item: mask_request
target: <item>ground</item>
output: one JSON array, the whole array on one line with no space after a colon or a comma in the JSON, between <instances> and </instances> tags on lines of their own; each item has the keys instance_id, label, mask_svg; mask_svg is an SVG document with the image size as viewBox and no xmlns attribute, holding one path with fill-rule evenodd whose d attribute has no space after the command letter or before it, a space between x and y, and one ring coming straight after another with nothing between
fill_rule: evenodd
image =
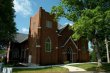
<instances>
[{"instance_id":1,"label":"ground","mask_svg":"<svg viewBox=\"0 0 110 73\"><path fill-rule=\"evenodd\" d=\"M97 65L97 63L85 63L81 64L76 64L70 65L74 67L74 66L77 67L82 68L88 71L110 71L110 63L103 63L102 67L98 68Z\"/></svg>"},{"instance_id":2,"label":"ground","mask_svg":"<svg viewBox=\"0 0 110 73\"><path fill-rule=\"evenodd\" d=\"M13 69L13 73L45 73L43 72L50 73L54 72L57 73L68 73L70 71L68 69L61 67L56 66L54 67L50 67L38 69Z\"/></svg>"},{"instance_id":3,"label":"ground","mask_svg":"<svg viewBox=\"0 0 110 73\"><path fill-rule=\"evenodd\" d=\"M6 50L0 50L0 54L5 54L6 52Z\"/></svg>"},{"instance_id":4,"label":"ground","mask_svg":"<svg viewBox=\"0 0 110 73\"><path fill-rule=\"evenodd\" d=\"M13 73L53 73L51 72L55 73L53 72L58 73L67 73L72 72L70 73L75 72L77 72L82 71L80 72L84 71L82 72L93 71L106 71L107 72L108 71L109 73L110 69L110 63L105 63L101 66L103 67L98 68L97 65L97 63L71 63L71 64L57 65L47 66L43 66L29 67L13 67Z\"/></svg>"}]
</instances>

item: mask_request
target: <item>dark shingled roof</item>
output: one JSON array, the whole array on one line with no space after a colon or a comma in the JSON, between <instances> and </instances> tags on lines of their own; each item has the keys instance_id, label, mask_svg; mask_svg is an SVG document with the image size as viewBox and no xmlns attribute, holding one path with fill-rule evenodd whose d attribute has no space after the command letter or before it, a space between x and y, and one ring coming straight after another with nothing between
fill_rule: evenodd
<instances>
[{"instance_id":1,"label":"dark shingled roof","mask_svg":"<svg viewBox=\"0 0 110 73\"><path fill-rule=\"evenodd\" d=\"M58 27L58 33L60 33L68 26L70 25L62 25L64 26L61 25L59 26Z\"/></svg>"},{"instance_id":2,"label":"dark shingled roof","mask_svg":"<svg viewBox=\"0 0 110 73\"><path fill-rule=\"evenodd\" d=\"M15 35L14 42L21 43L27 40L28 38L28 34L20 33L18 33Z\"/></svg>"},{"instance_id":3,"label":"dark shingled roof","mask_svg":"<svg viewBox=\"0 0 110 73\"><path fill-rule=\"evenodd\" d=\"M64 28L68 25L64 25L58 24L58 28L59 30Z\"/></svg>"}]
</instances>

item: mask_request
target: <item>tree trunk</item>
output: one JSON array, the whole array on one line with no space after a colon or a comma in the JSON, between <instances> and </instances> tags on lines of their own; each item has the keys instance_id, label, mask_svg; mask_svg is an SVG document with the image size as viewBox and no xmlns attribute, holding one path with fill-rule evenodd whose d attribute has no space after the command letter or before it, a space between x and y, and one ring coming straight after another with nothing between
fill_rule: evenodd
<instances>
[{"instance_id":1,"label":"tree trunk","mask_svg":"<svg viewBox=\"0 0 110 73\"><path fill-rule=\"evenodd\" d=\"M107 38L105 38L106 49L107 55L107 63L110 63L109 54L108 43Z\"/></svg>"},{"instance_id":2,"label":"tree trunk","mask_svg":"<svg viewBox=\"0 0 110 73\"><path fill-rule=\"evenodd\" d=\"M101 67L102 65L101 57L100 54L98 44L98 42L96 38L95 37L92 41L92 44L93 48L95 51L97 57L98 67Z\"/></svg>"},{"instance_id":3,"label":"tree trunk","mask_svg":"<svg viewBox=\"0 0 110 73\"><path fill-rule=\"evenodd\" d=\"M7 50L7 62L8 64L9 60L10 48L11 42L9 42Z\"/></svg>"}]
</instances>

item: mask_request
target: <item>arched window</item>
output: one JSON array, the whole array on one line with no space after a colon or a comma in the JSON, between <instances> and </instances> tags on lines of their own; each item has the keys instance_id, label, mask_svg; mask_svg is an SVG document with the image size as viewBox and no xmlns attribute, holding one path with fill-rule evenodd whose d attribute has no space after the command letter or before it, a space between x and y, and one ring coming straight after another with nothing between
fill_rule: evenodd
<instances>
[{"instance_id":1,"label":"arched window","mask_svg":"<svg viewBox=\"0 0 110 73\"><path fill-rule=\"evenodd\" d=\"M45 51L47 52L51 52L51 39L49 38L48 37L45 41Z\"/></svg>"}]
</instances>

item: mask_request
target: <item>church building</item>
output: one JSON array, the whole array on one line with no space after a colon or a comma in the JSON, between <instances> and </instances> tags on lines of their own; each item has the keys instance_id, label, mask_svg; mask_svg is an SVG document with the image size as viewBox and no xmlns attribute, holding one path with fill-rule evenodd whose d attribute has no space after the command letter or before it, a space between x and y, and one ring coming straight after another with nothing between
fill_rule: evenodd
<instances>
[{"instance_id":1,"label":"church building","mask_svg":"<svg viewBox=\"0 0 110 73\"><path fill-rule=\"evenodd\" d=\"M63 63L67 61L71 62L75 63L73 62L87 61L89 60L88 45L88 41L86 40L81 39L81 37L78 41L74 41L71 36L72 36L73 32L70 28L70 26L68 25L60 29L58 29L58 24L54 19L54 15L52 15L44 10L45 9L40 8L38 12L33 16L31 17L30 22L29 37L28 41L29 39L29 55L33 56L32 57L32 63L37 64L42 64L40 65L49 64L58 64Z\"/></svg>"},{"instance_id":2,"label":"church building","mask_svg":"<svg viewBox=\"0 0 110 73\"><path fill-rule=\"evenodd\" d=\"M66 25L65 27L60 28L59 29L58 24L54 19L55 16L47 12L41 7L40 7L38 12L33 16L30 18L30 22L29 33L26 37L26 35L22 35L19 33L20 34L16 36L17 42L18 40L21 41L16 43L16 45L18 46L15 51L15 48L16 46L12 45L10 52L10 61L17 60L20 62L29 62L33 64L40 65L58 64L62 64L66 62L74 63L79 62L85 62L89 61L88 43L88 41L86 39L82 38L76 41L71 38L73 37L71 37L74 32L70 29L70 25ZM13 57L13 54L16 53L15 57ZM13 42L14 43L15 45L15 42ZM19 38L21 39L18 39Z\"/></svg>"}]
</instances>

